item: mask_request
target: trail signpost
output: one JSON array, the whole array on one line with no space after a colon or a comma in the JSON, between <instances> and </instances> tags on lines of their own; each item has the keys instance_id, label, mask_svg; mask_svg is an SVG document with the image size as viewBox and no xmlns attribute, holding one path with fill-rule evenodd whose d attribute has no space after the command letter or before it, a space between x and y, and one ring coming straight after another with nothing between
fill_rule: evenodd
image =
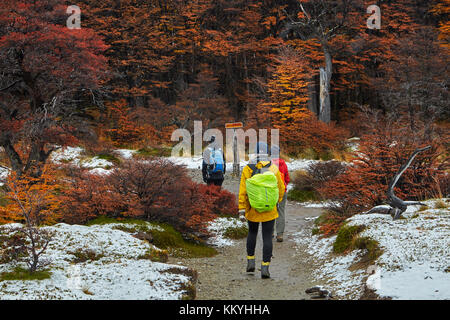
<instances>
[{"instance_id":1,"label":"trail signpost","mask_svg":"<svg viewBox=\"0 0 450 320\"><path fill-rule=\"evenodd\" d=\"M243 128L243 123L241 122L236 122L232 123L226 123L225 126L226 129L233 129L233 176L239 176L240 174L240 162L238 149L236 129Z\"/></svg>"}]
</instances>

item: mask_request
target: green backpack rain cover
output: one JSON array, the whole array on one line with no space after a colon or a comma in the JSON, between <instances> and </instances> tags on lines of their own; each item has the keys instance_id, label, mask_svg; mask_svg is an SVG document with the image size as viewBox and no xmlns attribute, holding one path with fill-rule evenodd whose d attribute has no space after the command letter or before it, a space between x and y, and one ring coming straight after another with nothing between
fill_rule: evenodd
<instances>
[{"instance_id":1,"label":"green backpack rain cover","mask_svg":"<svg viewBox=\"0 0 450 320\"><path fill-rule=\"evenodd\" d=\"M279 192L277 179L274 173L270 171L267 171L263 173L258 173L246 180L246 185L247 193L251 207L260 213L270 211L277 205L279 197Z\"/></svg>"}]
</instances>

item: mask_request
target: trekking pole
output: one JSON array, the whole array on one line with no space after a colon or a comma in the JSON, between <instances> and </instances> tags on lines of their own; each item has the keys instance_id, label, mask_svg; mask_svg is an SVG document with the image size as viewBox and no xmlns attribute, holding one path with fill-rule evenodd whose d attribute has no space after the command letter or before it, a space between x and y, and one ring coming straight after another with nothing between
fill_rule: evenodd
<instances>
[{"instance_id":1,"label":"trekking pole","mask_svg":"<svg viewBox=\"0 0 450 320\"><path fill-rule=\"evenodd\" d=\"M233 153L234 157L233 168L233 174L235 177L239 177L240 173L240 165L239 154L237 146L237 138L236 131L234 128L233 145Z\"/></svg>"}]
</instances>

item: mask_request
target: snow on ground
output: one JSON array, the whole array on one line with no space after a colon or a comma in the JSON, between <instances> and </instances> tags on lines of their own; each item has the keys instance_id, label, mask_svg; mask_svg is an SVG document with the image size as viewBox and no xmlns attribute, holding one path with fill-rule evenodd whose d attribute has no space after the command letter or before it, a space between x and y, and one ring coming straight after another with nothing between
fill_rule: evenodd
<instances>
[{"instance_id":1,"label":"snow on ground","mask_svg":"<svg viewBox=\"0 0 450 320\"><path fill-rule=\"evenodd\" d=\"M319 271L315 276L316 280L326 284L337 297L354 299L360 296L365 283L381 297L390 297L394 299L450 299L450 209L434 209L436 201L431 200L425 202L430 209L419 211L419 206L411 206L403 215L405 219L393 221L391 215L375 214L360 214L348 219L348 225L362 225L366 227L360 236L376 240L383 251L382 255L378 258L375 265L366 270L349 271L349 267L358 261L363 254L363 250L357 250L345 255L337 255L332 253L332 247L336 236L322 239L315 235L311 237L311 229L306 229L295 235L299 246L305 246L311 256L310 260L319 267Z\"/></svg>"},{"instance_id":2,"label":"snow on ground","mask_svg":"<svg viewBox=\"0 0 450 320\"><path fill-rule=\"evenodd\" d=\"M332 292L333 296L337 298L356 299L362 294L361 285L366 275L364 270L355 273L348 270L348 267L359 260L361 253L355 251L347 255L338 256L333 254L333 246L336 236L321 239L316 235L311 236L311 229L306 228L301 231L293 235L299 247L303 247L299 250L304 250L309 254L309 258L308 262L314 265L317 271L313 276L317 283L323 285Z\"/></svg>"},{"instance_id":3,"label":"snow on ground","mask_svg":"<svg viewBox=\"0 0 450 320\"><path fill-rule=\"evenodd\" d=\"M287 166L289 171L291 172L299 170L305 170L311 165L322 161L318 160L314 160L300 159L295 159L297 160L286 161Z\"/></svg>"},{"instance_id":4,"label":"snow on ground","mask_svg":"<svg viewBox=\"0 0 450 320\"><path fill-rule=\"evenodd\" d=\"M67 146L69 147L62 148L52 152L50 156L50 160L53 162L60 164L64 162L70 162L75 161L75 163L78 163L79 159L84 151L84 149L80 147L73 147Z\"/></svg>"},{"instance_id":5,"label":"snow on ground","mask_svg":"<svg viewBox=\"0 0 450 320\"><path fill-rule=\"evenodd\" d=\"M337 204L331 201L327 201L317 202L308 201L310 202L302 202L301 205L308 208L328 208L333 206Z\"/></svg>"},{"instance_id":6,"label":"snow on ground","mask_svg":"<svg viewBox=\"0 0 450 320\"><path fill-rule=\"evenodd\" d=\"M51 155L50 160L57 164L67 163L84 168L88 169L103 168L110 168L114 166L114 163L96 156L94 157L83 157L84 148L79 147L66 147L54 151Z\"/></svg>"},{"instance_id":7,"label":"snow on ground","mask_svg":"<svg viewBox=\"0 0 450 320\"><path fill-rule=\"evenodd\" d=\"M1 281L0 290L1 299L124 299L181 299L183 292L180 287L191 280L185 275L171 272L174 268L185 271L185 267L154 262L141 258L148 255L150 249L160 250L147 242L134 238L131 234L115 229L119 224L96 225L92 226L70 225L61 223L44 229L52 230L55 234L43 258L51 261L50 269L52 274L50 279L27 281ZM91 250L102 256L99 260L75 263L73 253L80 250ZM0 226L0 233L8 233L11 228L19 225L11 224ZM0 272L11 271L15 266L11 264L0 264Z\"/></svg>"},{"instance_id":8,"label":"snow on ground","mask_svg":"<svg viewBox=\"0 0 450 320\"><path fill-rule=\"evenodd\" d=\"M138 150L124 149L116 149L118 150L114 150L114 153L118 154L120 157L126 160L128 160L132 158L137 151Z\"/></svg>"},{"instance_id":9,"label":"snow on ground","mask_svg":"<svg viewBox=\"0 0 450 320\"><path fill-rule=\"evenodd\" d=\"M207 230L213 235L208 239L208 243L215 246L220 247L235 245L235 241L229 239L224 236L225 231L229 228L240 228L246 226L246 223L238 219L234 218L225 218L221 217L214 220L208 223Z\"/></svg>"},{"instance_id":10,"label":"snow on ground","mask_svg":"<svg viewBox=\"0 0 450 320\"><path fill-rule=\"evenodd\" d=\"M4 183L4 182L9 174L10 170L9 169L4 167L0 167L0 185L1 187Z\"/></svg>"},{"instance_id":11,"label":"snow on ground","mask_svg":"<svg viewBox=\"0 0 450 320\"><path fill-rule=\"evenodd\" d=\"M168 157L167 159L172 162L179 165L185 165L189 169L201 169L202 165L203 157ZM294 171L302 169L306 169L310 165L321 161L319 160L310 160L302 159L286 161L286 163L289 171ZM248 161L242 160L240 162L241 171L248 163ZM233 163L231 162L226 162L227 168L233 168Z\"/></svg>"},{"instance_id":12,"label":"snow on ground","mask_svg":"<svg viewBox=\"0 0 450 320\"><path fill-rule=\"evenodd\" d=\"M360 235L376 239L385 252L377 261L379 272L369 278L368 284L381 296L387 296L399 299L450 299L450 209L434 209L435 201L427 201L426 203L431 209L419 211L419 206L411 206L403 215L406 219L394 221L390 216L378 214L353 216L350 220L350 225L363 225L367 227Z\"/></svg>"}]
</instances>

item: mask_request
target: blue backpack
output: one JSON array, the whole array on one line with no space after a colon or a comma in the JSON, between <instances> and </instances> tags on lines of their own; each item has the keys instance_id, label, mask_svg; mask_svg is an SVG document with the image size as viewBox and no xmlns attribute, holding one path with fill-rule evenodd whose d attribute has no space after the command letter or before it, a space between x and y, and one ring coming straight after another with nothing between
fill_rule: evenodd
<instances>
[{"instance_id":1,"label":"blue backpack","mask_svg":"<svg viewBox=\"0 0 450 320\"><path fill-rule=\"evenodd\" d=\"M221 150L220 148L217 150L212 148L209 156L210 158L209 160L208 171L211 175L211 173L215 173L224 172L224 164L223 155Z\"/></svg>"}]
</instances>

